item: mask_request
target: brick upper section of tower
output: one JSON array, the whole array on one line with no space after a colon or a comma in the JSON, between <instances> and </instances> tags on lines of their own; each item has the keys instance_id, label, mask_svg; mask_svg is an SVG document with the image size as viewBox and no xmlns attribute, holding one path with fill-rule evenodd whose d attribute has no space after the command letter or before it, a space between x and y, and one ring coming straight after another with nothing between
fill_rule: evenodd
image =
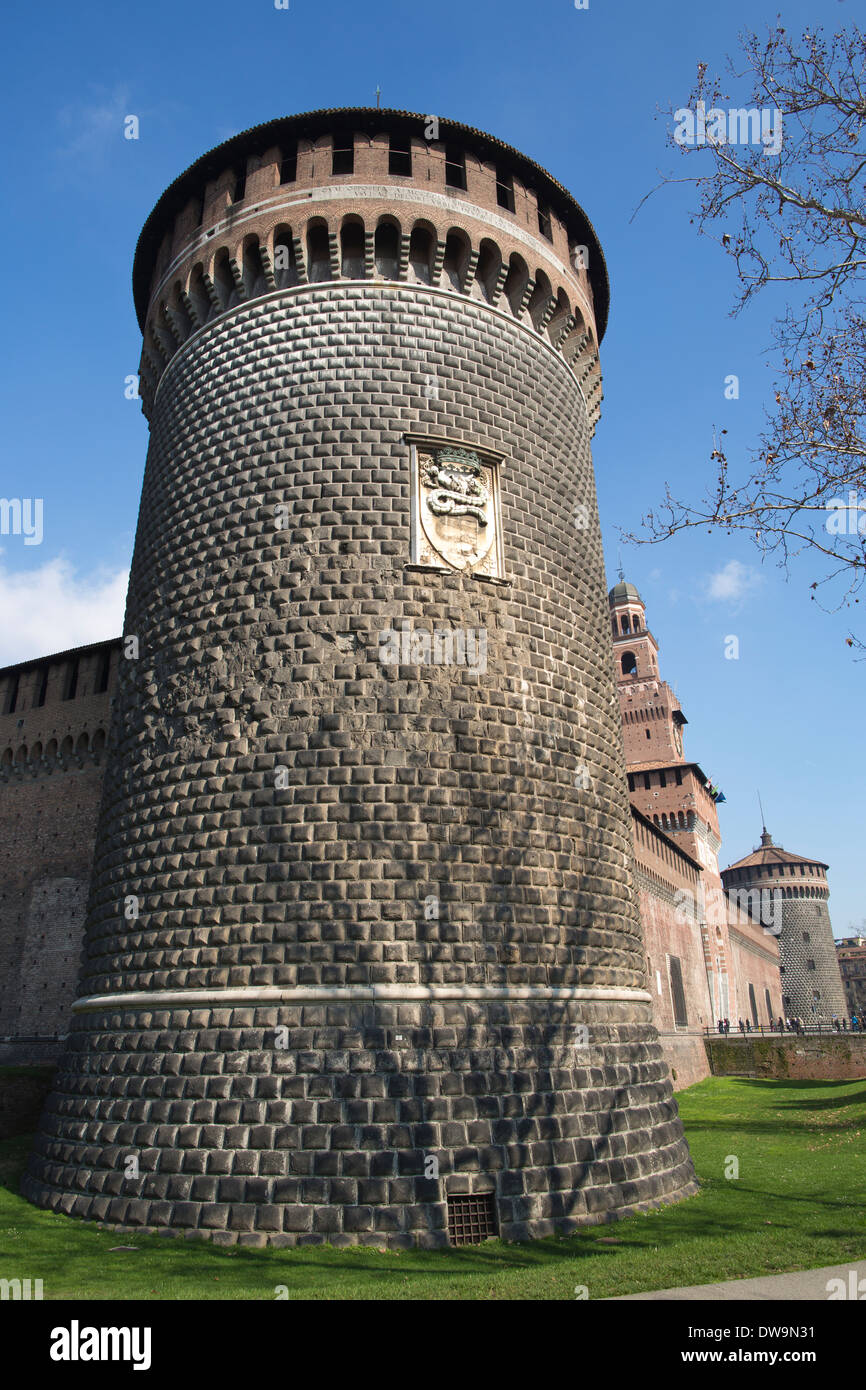
<instances>
[{"instance_id":1,"label":"brick upper section of tower","mask_svg":"<svg viewBox=\"0 0 866 1390\"><path fill-rule=\"evenodd\" d=\"M179 348L211 319L244 302L297 285L345 279L402 282L473 297L513 317L550 342L573 367L595 424L600 413L601 381L597 348L607 318L608 284L603 256L591 224L569 193L537 164L493 137L457 123L406 112L349 108L286 118L246 131L199 159L162 196L145 225L136 254L134 289L144 343L141 365L141 397L148 416L162 372Z\"/></svg>"}]
</instances>

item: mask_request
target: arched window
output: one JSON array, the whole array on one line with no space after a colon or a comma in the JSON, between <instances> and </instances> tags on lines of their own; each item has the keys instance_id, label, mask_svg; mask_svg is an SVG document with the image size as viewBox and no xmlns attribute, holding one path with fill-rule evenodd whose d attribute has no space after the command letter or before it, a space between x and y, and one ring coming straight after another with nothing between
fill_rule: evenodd
<instances>
[{"instance_id":1,"label":"arched window","mask_svg":"<svg viewBox=\"0 0 866 1390\"><path fill-rule=\"evenodd\" d=\"M181 284L177 281L173 287L168 307L171 311L171 322L175 332L179 333L184 342L193 330L193 325L186 307L181 296Z\"/></svg>"},{"instance_id":2,"label":"arched window","mask_svg":"<svg viewBox=\"0 0 866 1390\"><path fill-rule=\"evenodd\" d=\"M629 651L622 654L621 663L621 669L623 674L628 675L636 674L636 659L633 652Z\"/></svg>"},{"instance_id":3,"label":"arched window","mask_svg":"<svg viewBox=\"0 0 866 1390\"><path fill-rule=\"evenodd\" d=\"M236 288L229 263L229 255L227 249L223 248L217 253L214 267L213 280L222 311L232 307L239 302Z\"/></svg>"},{"instance_id":4,"label":"arched window","mask_svg":"<svg viewBox=\"0 0 866 1390\"><path fill-rule=\"evenodd\" d=\"M501 253L498 246L492 241L485 238L480 244L480 252L475 275L475 285L482 298L488 302L492 302L498 279L502 261Z\"/></svg>"},{"instance_id":5,"label":"arched window","mask_svg":"<svg viewBox=\"0 0 866 1390\"><path fill-rule=\"evenodd\" d=\"M549 320L553 294L552 287L547 275L539 269L536 274L535 286L529 301L528 310L534 327L539 333L542 328L542 320L546 313Z\"/></svg>"},{"instance_id":6,"label":"arched window","mask_svg":"<svg viewBox=\"0 0 866 1390\"><path fill-rule=\"evenodd\" d=\"M308 278L311 283L331 280L330 252L327 229L324 222L315 222L308 227L307 239Z\"/></svg>"},{"instance_id":7,"label":"arched window","mask_svg":"<svg viewBox=\"0 0 866 1390\"><path fill-rule=\"evenodd\" d=\"M399 245L400 241L399 226L390 220L380 222L376 229L375 236L375 264L377 274L383 278L393 280L397 279L399 268Z\"/></svg>"},{"instance_id":8,"label":"arched window","mask_svg":"<svg viewBox=\"0 0 866 1390\"><path fill-rule=\"evenodd\" d=\"M564 289L560 288L557 294L557 306L547 328L548 335L554 344L558 343L569 321L573 316L571 304Z\"/></svg>"},{"instance_id":9,"label":"arched window","mask_svg":"<svg viewBox=\"0 0 866 1390\"><path fill-rule=\"evenodd\" d=\"M509 269L504 288L504 293L513 314L518 315L528 281L528 269L526 264L520 256L515 253L510 257Z\"/></svg>"},{"instance_id":10,"label":"arched window","mask_svg":"<svg viewBox=\"0 0 866 1390\"><path fill-rule=\"evenodd\" d=\"M432 267L435 242L434 232L428 224L416 223L413 227L410 238L409 278L419 283L430 284L432 277Z\"/></svg>"},{"instance_id":11,"label":"arched window","mask_svg":"<svg viewBox=\"0 0 866 1390\"><path fill-rule=\"evenodd\" d=\"M345 220L341 229L341 274L344 279L363 279L365 271L365 240L364 225L360 219L352 217Z\"/></svg>"},{"instance_id":12,"label":"arched window","mask_svg":"<svg viewBox=\"0 0 866 1390\"><path fill-rule=\"evenodd\" d=\"M201 264L197 264L193 269L189 282L188 295L200 323L205 324L214 310L204 285L203 274L203 268Z\"/></svg>"},{"instance_id":13,"label":"arched window","mask_svg":"<svg viewBox=\"0 0 866 1390\"><path fill-rule=\"evenodd\" d=\"M462 288L470 252L470 245L467 235L453 228L447 235L443 271L445 286L460 292Z\"/></svg>"},{"instance_id":14,"label":"arched window","mask_svg":"<svg viewBox=\"0 0 866 1390\"><path fill-rule=\"evenodd\" d=\"M259 245L256 237L252 236L245 239L243 250L242 265L242 277L247 298L253 298L265 293L267 288L259 255Z\"/></svg>"},{"instance_id":15,"label":"arched window","mask_svg":"<svg viewBox=\"0 0 866 1390\"><path fill-rule=\"evenodd\" d=\"M276 229L274 240L274 249L273 258L275 279L278 288L287 288L296 285L300 282L293 239L290 226L281 226Z\"/></svg>"}]
</instances>

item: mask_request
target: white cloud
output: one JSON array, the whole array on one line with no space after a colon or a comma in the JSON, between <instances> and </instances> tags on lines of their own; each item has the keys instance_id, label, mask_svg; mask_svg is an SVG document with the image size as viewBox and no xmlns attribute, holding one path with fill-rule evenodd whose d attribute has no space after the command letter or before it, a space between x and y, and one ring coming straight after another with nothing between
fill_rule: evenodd
<instances>
[{"instance_id":1,"label":"white cloud","mask_svg":"<svg viewBox=\"0 0 866 1390\"><path fill-rule=\"evenodd\" d=\"M763 580L758 571L734 559L720 569L710 574L706 586L706 595L710 600L733 602L741 602L762 584Z\"/></svg>"},{"instance_id":2,"label":"white cloud","mask_svg":"<svg viewBox=\"0 0 866 1390\"><path fill-rule=\"evenodd\" d=\"M81 175L101 166L112 145L123 146L123 122L126 114L140 114L134 108L130 111L128 88L118 85L111 91L100 90L91 103L77 103L61 109L57 116L60 129L60 143L56 152L58 165L69 176Z\"/></svg>"},{"instance_id":3,"label":"white cloud","mask_svg":"<svg viewBox=\"0 0 866 1390\"><path fill-rule=\"evenodd\" d=\"M117 571L97 570L88 575L78 575L66 559L58 556L37 568L12 572L0 563L0 667L118 636L122 630L128 574L127 570Z\"/></svg>"}]
</instances>

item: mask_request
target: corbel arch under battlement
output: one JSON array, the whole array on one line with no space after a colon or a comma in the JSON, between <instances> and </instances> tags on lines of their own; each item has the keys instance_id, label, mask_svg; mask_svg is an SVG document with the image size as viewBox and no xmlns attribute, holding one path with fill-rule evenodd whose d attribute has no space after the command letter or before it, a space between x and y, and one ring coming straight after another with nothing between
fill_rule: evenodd
<instances>
[{"instance_id":1,"label":"corbel arch under battlement","mask_svg":"<svg viewBox=\"0 0 866 1390\"><path fill-rule=\"evenodd\" d=\"M428 216L402 220L393 210L381 211L369 220L357 206L329 217L313 210L296 222L273 220L266 230L250 230L210 244L205 257L190 261L185 273L165 286L164 297L150 304L140 367L142 402L148 414L161 375L179 347L192 334L226 312L276 290L343 280L394 280L448 290L505 311L553 346L566 359L583 387L593 427L599 416L600 371L593 327L578 299L569 295L569 288L540 264L531 265L519 250L508 251L490 234L474 237L469 229L450 219L439 224Z\"/></svg>"}]
</instances>

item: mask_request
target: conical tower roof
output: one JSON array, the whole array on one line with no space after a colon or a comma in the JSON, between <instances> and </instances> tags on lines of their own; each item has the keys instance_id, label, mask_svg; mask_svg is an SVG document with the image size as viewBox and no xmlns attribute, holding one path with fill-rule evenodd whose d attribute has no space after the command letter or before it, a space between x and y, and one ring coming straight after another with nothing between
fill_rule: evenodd
<instances>
[{"instance_id":1,"label":"conical tower roof","mask_svg":"<svg viewBox=\"0 0 866 1390\"><path fill-rule=\"evenodd\" d=\"M786 850L782 847L775 844L765 825L762 831L760 846L750 854L730 865L726 871L764 865L789 865L801 864L816 865L825 869L829 866L813 857L807 857Z\"/></svg>"}]
</instances>

